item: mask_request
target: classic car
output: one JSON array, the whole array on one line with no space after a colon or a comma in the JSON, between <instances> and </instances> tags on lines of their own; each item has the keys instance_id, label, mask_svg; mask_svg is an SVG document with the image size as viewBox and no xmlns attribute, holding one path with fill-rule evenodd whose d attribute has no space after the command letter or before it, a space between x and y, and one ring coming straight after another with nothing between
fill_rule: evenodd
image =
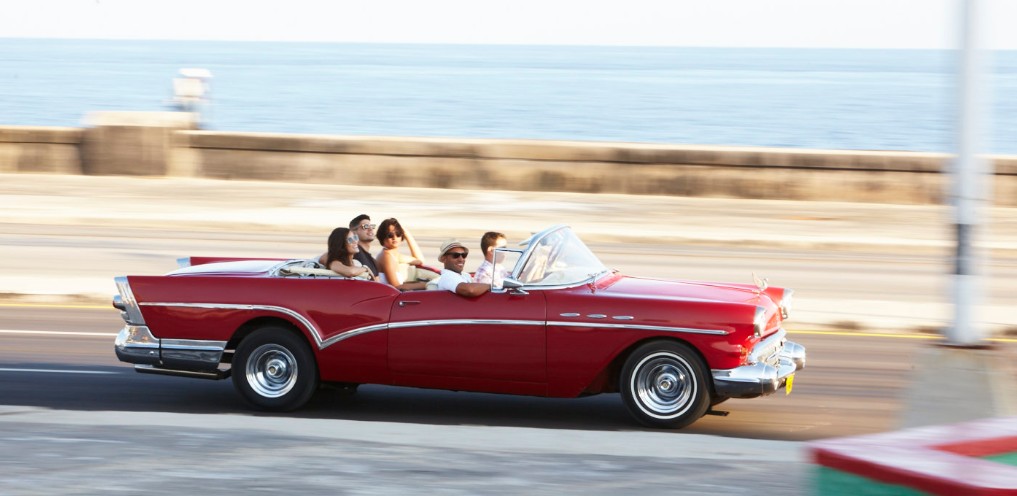
<instances>
[{"instance_id":1,"label":"classic car","mask_svg":"<svg viewBox=\"0 0 1017 496\"><path fill-rule=\"evenodd\" d=\"M284 412L302 407L324 383L353 389L361 383L552 397L573 397L618 391L635 420L652 427L679 428L688 425L728 398L751 398L791 389L794 373L805 366L805 348L788 340L782 324L787 317L793 291L765 285L662 280L627 276L605 267L570 227L558 225L535 234L515 248L498 249L495 259L510 271L501 283L476 299L438 290L403 291L369 280L345 279L310 260L197 258L183 259L183 267L165 275L115 277L118 293L113 302L126 323L114 343L119 360L135 364L137 372L217 379L231 378L236 390L253 408Z\"/></svg>"}]
</instances>

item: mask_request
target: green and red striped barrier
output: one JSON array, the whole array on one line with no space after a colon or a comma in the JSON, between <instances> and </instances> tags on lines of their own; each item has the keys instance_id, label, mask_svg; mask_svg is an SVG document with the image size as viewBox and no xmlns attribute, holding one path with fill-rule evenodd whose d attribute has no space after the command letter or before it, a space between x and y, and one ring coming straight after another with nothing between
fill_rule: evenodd
<instances>
[{"instance_id":1,"label":"green and red striped barrier","mask_svg":"<svg viewBox=\"0 0 1017 496\"><path fill-rule=\"evenodd\" d=\"M879 434L820 441L809 445L812 458L816 466L812 482L814 494L863 496L908 495L1017 496L1017 417L1004 417L947 425L916 428Z\"/></svg>"}]
</instances>

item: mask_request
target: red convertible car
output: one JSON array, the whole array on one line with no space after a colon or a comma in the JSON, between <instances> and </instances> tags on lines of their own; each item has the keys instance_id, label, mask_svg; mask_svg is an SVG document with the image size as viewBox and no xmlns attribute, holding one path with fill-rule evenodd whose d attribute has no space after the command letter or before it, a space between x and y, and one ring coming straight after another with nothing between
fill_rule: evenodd
<instances>
[{"instance_id":1,"label":"red convertible car","mask_svg":"<svg viewBox=\"0 0 1017 496\"><path fill-rule=\"evenodd\" d=\"M715 405L729 398L752 398L791 388L794 373L805 365L805 348L788 340L781 324L787 316L792 291L758 284L728 284L629 277L606 268L568 226L554 226L532 236L516 249L499 249L498 260L512 269L501 285L478 297L469 299L441 289L402 292L386 284L342 277L321 268L315 261L195 258L185 259L184 267L163 276L128 276L115 278L119 293L113 301L126 323L114 343L117 356L141 372L216 379L231 377L237 392L255 408L282 412L302 407L324 382L352 388L362 383L554 397L572 397L619 391L632 416L650 427L681 428L695 421Z\"/></svg>"}]
</instances>

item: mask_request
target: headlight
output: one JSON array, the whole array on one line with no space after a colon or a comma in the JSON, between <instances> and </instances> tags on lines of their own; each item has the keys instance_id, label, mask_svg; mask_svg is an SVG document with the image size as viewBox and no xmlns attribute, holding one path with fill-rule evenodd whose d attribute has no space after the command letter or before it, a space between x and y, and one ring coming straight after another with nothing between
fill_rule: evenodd
<instances>
[{"instance_id":1,"label":"headlight","mask_svg":"<svg viewBox=\"0 0 1017 496\"><path fill-rule=\"evenodd\" d=\"M785 289L779 305L780 310L782 319L786 320L789 316L789 313L792 302L794 291L790 289Z\"/></svg>"},{"instance_id":2,"label":"headlight","mask_svg":"<svg viewBox=\"0 0 1017 496\"><path fill-rule=\"evenodd\" d=\"M764 307L757 306L755 312L753 323L755 336L760 337L765 329L766 323L766 313Z\"/></svg>"}]
</instances>

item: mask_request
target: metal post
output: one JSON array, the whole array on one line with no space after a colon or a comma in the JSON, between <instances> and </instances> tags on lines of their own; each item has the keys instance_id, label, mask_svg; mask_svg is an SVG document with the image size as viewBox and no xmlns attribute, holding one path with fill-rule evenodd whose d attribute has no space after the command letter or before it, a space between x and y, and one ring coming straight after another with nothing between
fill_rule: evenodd
<instances>
[{"instance_id":1,"label":"metal post","mask_svg":"<svg viewBox=\"0 0 1017 496\"><path fill-rule=\"evenodd\" d=\"M946 331L947 345L968 347L984 345L984 331L974 316L976 305L982 300L980 277L982 262L976 243L980 230L982 208L989 200L991 164L979 155L985 131L982 125L987 92L983 81L985 52L981 44L980 21L985 0L961 0L963 4L961 19L961 44L958 63L958 131L957 155L953 165L953 178L952 201L954 208L956 243L952 289L955 308L954 322Z\"/></svg>"}]
</instances>

